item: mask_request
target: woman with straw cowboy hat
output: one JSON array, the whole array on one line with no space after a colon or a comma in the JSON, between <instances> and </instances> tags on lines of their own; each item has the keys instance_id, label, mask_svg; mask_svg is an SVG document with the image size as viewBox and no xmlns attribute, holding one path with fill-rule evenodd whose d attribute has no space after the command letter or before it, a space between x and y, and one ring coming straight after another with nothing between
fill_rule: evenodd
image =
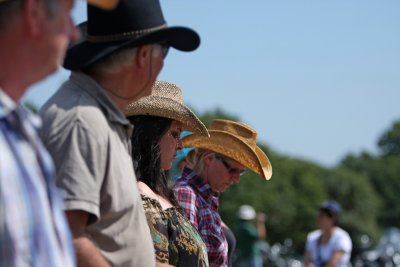
<instances>
[{"instance_id":1,"label":"woman with straw cowboy hat","mask_svg":"<svg viewBox=\"0 0 400 267\"><path fill-rule=\"evenodd\" d=\"M228 120L217 119L213 121L208 129L210 138L194 133L181 139L185 147L195 147L194 154L188 166L183 169L182 176L177 181L174 188L181 206L189 219L201 234L207 246L210 266L228 266L228 249L226 239L224 235L220 216L218 212L219 200L219 193L223 192L233 184L240 182L240 177L246 169L249 169L268 181L272 175L272 167L268 158L262 150L256 145L257 135L255 130L245 124Z\"/></svg>"},{"instance_id":2,"label":"woman with straw cowboy hat","mask_svg":"<svg viewBox=\"0 0 400 267\"><path fill-rule=\"evenodd\" d=\"M129 104L124 113L134 126L132 138L133 163L137 177L139 190L141 194L144 208L153 240L157 261L175 266L207 267L208 263L206 246L200 235L183 213L175 196L173 190L169 185L169 171L178 150L183 148L180 136L182 130L189 130L201 136L208 137L208 132L206 128L193 112L183 103L180 89L175 85L162 81L157 81L153 87L151 95Z\"/></svg>"}]
</instances>

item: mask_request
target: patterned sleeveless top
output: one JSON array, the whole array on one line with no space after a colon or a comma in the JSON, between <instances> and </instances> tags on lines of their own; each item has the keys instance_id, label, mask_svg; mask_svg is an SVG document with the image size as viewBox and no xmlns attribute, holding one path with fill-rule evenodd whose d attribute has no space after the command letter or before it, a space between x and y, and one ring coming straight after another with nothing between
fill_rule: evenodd
<instances>
[{"instance_id":1,"label":"patterned sleeveless top","mask_svg":"<svg viewBox=\"0 0 400 267\"><path fill-rule=\"evenodd\" d=\"M197 231L182 213L180 208L174 207L163 210L160 203L156 200L141 194L143 204L153 241L157 261L179 267L185 267L189 266L194 267L209 267L208 263L207 248L201 237Z\"/></svg>"}]
</instances>

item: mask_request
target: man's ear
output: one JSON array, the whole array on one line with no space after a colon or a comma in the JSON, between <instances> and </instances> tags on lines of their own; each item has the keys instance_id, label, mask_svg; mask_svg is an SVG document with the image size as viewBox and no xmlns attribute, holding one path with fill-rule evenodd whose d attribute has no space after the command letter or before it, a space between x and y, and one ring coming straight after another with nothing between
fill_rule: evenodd
<instances>
[{"instance_id":1,"label":"man's ear","mask_svg":"<svg viewBox=\"0 0 400 267\"><path fill-rule=\"evenodd\" d=\"M23 6L22 16L24 17L24 20L27 31L27 35L28 34L35 36L40 34L41 32L41 28L44 24L45 23L44 19L46 18L46 14L44 4L39 0L25 0Z\"/></svg>"},{"instance_id":2,"label":"man's ear","mask_svg":"<svg viewBox=\"0 0 400 267\"><path fill-rule=\"evenodd\" d=\"M136 58L135 56L135 61L138 67L142 68L146 66L151 59L152 50L153 46L151 45L145 45L137 47Z\"/></svg>"}]
</instances>

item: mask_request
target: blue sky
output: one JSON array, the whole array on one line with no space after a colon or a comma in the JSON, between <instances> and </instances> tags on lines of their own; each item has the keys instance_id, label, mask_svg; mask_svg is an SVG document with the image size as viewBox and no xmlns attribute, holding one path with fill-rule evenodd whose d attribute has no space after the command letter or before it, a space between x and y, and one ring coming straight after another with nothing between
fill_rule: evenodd
<instances>
[{"instance_id":1,"label":"blue sky","mask_svg":"<svg viewBox=\"0 0 400 267\"><path fill-rule=\"evenodd\" d=\"M182 88L185 101L197 111L202 112L218 107L237 116L259 132L259 139L277 151L290 156L312 160L327 166L334 166L346 153L358 153L365 150L375 154L377 140L396 120L400 120L400 0L259 0L243 1L213 0L193 1L161 0L165 18L169 25L189 26L199 32L202 40L200 48L193 53L182 53L171 49L159 78L178 84ZM68 76L68 71L61 70L44 81L32 86L25 98L41 106ZM76 23L86 20L84 1L78 1L73 13Z\"/></svg>"}]
</instances>

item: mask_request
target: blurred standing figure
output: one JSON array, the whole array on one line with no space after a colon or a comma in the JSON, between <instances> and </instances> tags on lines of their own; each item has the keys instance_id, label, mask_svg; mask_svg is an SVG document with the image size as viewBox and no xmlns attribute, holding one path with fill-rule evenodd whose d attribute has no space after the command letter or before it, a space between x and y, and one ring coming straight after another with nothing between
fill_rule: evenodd
<instances>
[{"instance_id":1,"label":"blurred standing figure","mask_svg":"<svg viewBox=\"0 0 400 267\"><path fill-rule=\"evenodd\" d=\"M266 155L256 144L257 134L255 130L245 124L228 120L218 120L213 121L209 128L210 138L194 134L186 136L182 140L185 147L195 147L194 154L190 161L189 166L184 168L181 178L176 181L175 188L179 202L189 219L201 234L207 246L209 262L211 267L228 266L228 247L220 216L218 212L219 204L219 194L227 189L234 183L238 183L241 176L247 168L253 171L260 176L268 180L272 175L272 167Z\"/></svg>"},{"instance_id":2,"label":"blurred standing figure","mask_svg":"<svg viewBox=\"0 0 400 267\"><path fill-rule=\"evenodd\" d=\"M19 102L29 86L54 72L62 61L68 42L76 40L79 36L79 31L72 23L70 13L74 0L0 0L0 266L75 266L75 260L71 238L67 223L62 210L62 201L54 183L54 167L50 157L40 141L37 132L40 122L39 118L22 107Z\"/></svg>"},{"instance_id":3,"label":"blurred standing figure","mask_svg":"<svg viewBox=\"0 0 400 267\"><path fill-rule=\"evenodd\" d=\"M242 205L239 209L237 216L239 220L238 224L236 228L237 246L238 257L236 267L263 267L263 261L259 245L259 241L265 239L266 235L266 230L265 225L266 219L266 215L261 213L256 215L256 213L253 207L249 205ZM253 223L256 218L256 224Z\"/></svg>"},{"instance_id":4,"label":"blurred standing figure","mask_svg":"<svg viewBox=\"0 0 400 267\"><path fill-rule=\"evenodd\" d=\"M319 209L318 220L319 227L321 228L308 234L307 239L305 257L305 261L306 267L344 267L348 266L351 257L352 243L350 237L346 231L337 226L338 220L341 213L341 206L333 200L323 202Z\"/></svg>"},{"instance_id":5,"label":"blurred standing figure","mask_svg":"<svg viewBox=\"0 0 400 267\"><path fill-rule=\"evenodd\" d=\"M152 86L163 66L165 57L170 46L185 51L192 51L199 46L200 39L196 32L186 27L167 27L158 0L121 0L114 10L106 12L88 4L88 21L81 24L82 38L68 49L63 67L73 71L70 77L61 87L44 105L40 111L44 123L41 136L56 164L57 185L64 191L65 197L64 203L68 221L73 235L79 266L99 266L150 267L155 265L154 249L138 189L131 158L131 143L130 139L133 128L122 112L129 103L150 94Z\"/></svg>"}]
</instances>

